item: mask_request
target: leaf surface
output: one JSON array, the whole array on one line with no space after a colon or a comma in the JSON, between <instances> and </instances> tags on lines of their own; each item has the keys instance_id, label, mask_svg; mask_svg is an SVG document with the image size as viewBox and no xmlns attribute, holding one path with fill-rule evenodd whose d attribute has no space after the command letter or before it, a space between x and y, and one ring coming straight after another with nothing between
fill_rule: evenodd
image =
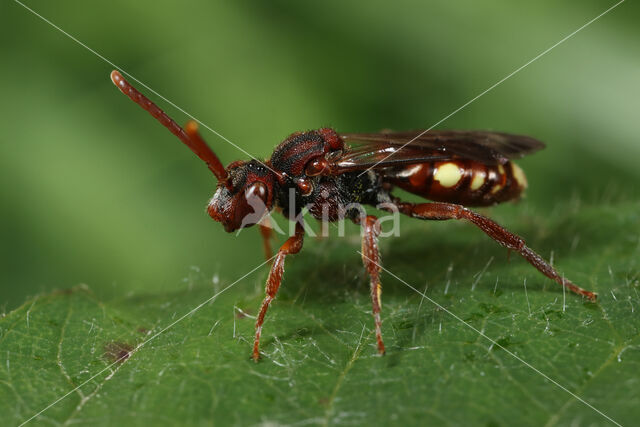
<instances>
[{"instance_id":1,"label":"leaf surface","mask_svg":"<svg viewBox=\"0 0 640 427\"><path fill-rule=\"evenodd\" d=\"M237 279L229 277L214 286L198 279L191 290L162 294L139 294L105 302L99 301L83 286L34 298L0 320L0 413L9 424L19 424L72 390L70 394L35 418L40 424L247 424L273 423L303 425L424 422L435 425L607 425L613 423L580 400L584 400L620 424L631 426L640 414L639 254L638 203L620 203L614 206L582 207L565 204L548 217L525 212L506 220L511 207L498 218L547 257L553 251L556 265L577 283L599 293L599 303L591 304L562 290L515 255L508 261L504 250L467 224L403 222L403 238L382 240L384 267L429 297L425 299L389 274L383 274L383 332L389 353L384 357L376 356L367 280L358 256L358 237L318 241L307 239L305 251L288 259L284 283L268 314L263 337L263 360L256 365L249 359L255 313L261 299L266 266L162 332L167 327Z\"/></svg>"}]
</instances>

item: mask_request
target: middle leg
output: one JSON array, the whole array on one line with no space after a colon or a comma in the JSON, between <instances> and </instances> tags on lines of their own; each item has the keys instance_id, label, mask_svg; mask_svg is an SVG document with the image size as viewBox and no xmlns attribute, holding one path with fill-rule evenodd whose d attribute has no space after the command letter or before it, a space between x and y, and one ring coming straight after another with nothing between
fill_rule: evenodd
<instances>
[{"instance_id":1,"label":"middle leg","mask_svg":"<svg viewBox=\"0 0 640 427\"><path fill-rule=\"evenodd\" d=\"M372 309L375 325L375 329L378 351L381 355L385 354L385 349L381 333L381 298L380 267L380 257L378 245L378 237L380 233L380 224L375 216L367 216L363 218L358 218L355 222L360 224L363 228L362 247L362 260L370 278L370 288L372 304Z\"/></svg>"}]
</instances>

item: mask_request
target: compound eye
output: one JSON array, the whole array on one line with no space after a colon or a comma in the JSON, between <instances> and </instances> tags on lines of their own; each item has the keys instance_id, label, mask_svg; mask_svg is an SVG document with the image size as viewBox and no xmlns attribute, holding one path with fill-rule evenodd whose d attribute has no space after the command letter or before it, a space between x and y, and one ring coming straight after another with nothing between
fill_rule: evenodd
<instances>
[{"instance_id":1,"label":"compound eye","mask_svg":"<svg viewBox=\"0 0 640 427\"><path fill-rule=\"evenodd\" d=\"M261 182L255 182L248 187L245 191L245 198L248 200L254 197L257 197L266 202L267 192L267 188L265 184Z\"/></svg>"},{"instance_id":2,"label":"compound eye","mask_svg":"<svg viewBox=\"0 0 640 427\"><path fill-rule=\"evenodd\" d=\"M258 181L253 183L247 187L244 192L244 200L240 199L236 205L234 213L237 221L241 221L241 228L258 223L262 217L268 210L267 202L268 190L266 184Z\"/></svg>"},{"instance_id":3,"label":"compound eye","mask_svg":"<svg viewBox=\"0 0 640 427\"><path fill-rule=\"evenodd\" d=\"M323 157L318 157L308 162L305 168L305 174L308 176L316 176L322 174L326 170L327 170L329 165L327 160Z\"/></svg>"}]
</instances>

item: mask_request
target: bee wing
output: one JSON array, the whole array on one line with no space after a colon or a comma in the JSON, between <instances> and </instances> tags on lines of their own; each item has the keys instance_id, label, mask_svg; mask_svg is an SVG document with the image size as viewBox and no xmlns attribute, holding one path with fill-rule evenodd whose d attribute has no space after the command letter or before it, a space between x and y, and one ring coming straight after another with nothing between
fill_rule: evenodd
<instances>
[{"instance_id":1,"label":"bee wing","mask_svg":"<svg viewBox=\"0 0 640 427\"><path fill-rule=\"evenodd\" d=\"M333 160L331 167L334 173L340 173L370 169L379 169L401 165L443 160L462 159L477 161L488 165L503 164L511 159L518 158L544 148L543 143L531 137L486 131L430 131L420 135L420 131L392 133L344 133L340 135L349 148L340 156Z\"/></svg>"}]
</instances>

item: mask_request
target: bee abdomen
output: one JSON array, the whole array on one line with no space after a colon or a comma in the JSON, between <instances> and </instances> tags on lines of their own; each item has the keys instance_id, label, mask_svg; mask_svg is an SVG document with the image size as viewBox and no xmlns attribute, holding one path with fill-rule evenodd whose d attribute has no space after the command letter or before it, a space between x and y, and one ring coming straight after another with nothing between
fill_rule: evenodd
<instances>
[{"instance_id":1,"label":"bee abdomen","mask_svg":"<svg viewBox=\"0 0 640 427\"><path fill-rule=\"evenodd\" d=\"M446 202L460 204L467 206L487 206L518 198L527 186L526 178L521 168L512 162L496 165L486 165L478 162L466 160L453 160L449 161L421 163L392 169L385 173L384 177L385 181L389 182L407 191L434 201Z\"/></svg>"}]
</instances>

